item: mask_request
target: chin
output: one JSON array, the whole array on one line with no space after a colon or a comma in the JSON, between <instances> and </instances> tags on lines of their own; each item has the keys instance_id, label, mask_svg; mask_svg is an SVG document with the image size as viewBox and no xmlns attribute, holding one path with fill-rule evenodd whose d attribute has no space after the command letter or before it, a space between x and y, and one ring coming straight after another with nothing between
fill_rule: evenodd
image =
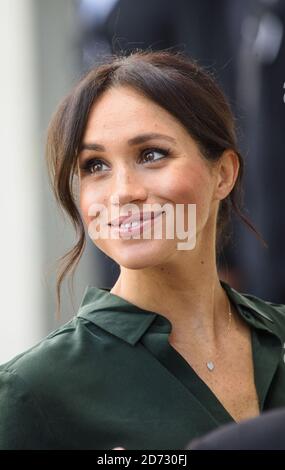
<instances>
[{"instance_id":1,"label":"chin","mask_svg":"<svg viewBox=\"0 0 285 470\"><path fill-rule=\"evenodd\" d=\"M132 241L124 244L119 244L118 246L106 247L98 246L104 253L119 265L128 269L143 269L165 263L173 249L173 245L171 248L168 242L161 240L144 240L139 244L137 239Z\"/></svg>"}]
</instances>

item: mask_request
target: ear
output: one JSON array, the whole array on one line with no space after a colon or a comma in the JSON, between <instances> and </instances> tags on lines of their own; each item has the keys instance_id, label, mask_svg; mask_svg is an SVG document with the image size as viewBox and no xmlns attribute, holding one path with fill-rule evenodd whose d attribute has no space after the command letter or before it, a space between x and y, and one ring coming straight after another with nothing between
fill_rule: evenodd
<instances>
[{"instance_id":1,"label":"ear","mask_svg":"<svg viewBox=\"0 0 285 470\"><path fill-rule=\"evenodd\" d=\"M234 150L228 149L223 152L223 153L217 163L216 172L217 180L216 178L215 199L221 200L225 198L229 195L235 184L236 180L238 176L240 165L238 156Z\"/></svg>"}]
</instances>

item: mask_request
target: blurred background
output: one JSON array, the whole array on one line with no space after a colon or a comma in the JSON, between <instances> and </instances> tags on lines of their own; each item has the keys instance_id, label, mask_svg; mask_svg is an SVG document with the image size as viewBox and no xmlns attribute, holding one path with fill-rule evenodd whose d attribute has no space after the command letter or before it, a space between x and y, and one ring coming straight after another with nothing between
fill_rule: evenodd
<instances>
[{"instance_id":1,"label":"blurred background","mask_svg":"<svg viewBox=\"0 0 285 470\"><path fill-rule=\"evenodd\" d=\"M1 197L1 295L2 301L0 340L0 364L32 346L56 327L72 318L76 313L86 286L111 287L119 274L119 268L87 238L86 249L74 276L74 303L66 281L62 295L62 317L57 321L55 314L55 294L56 260L74 245L75 237L72 228L57 207L48 182L44 153L47 125L58 103L85 71L101 61L106 54L145 48L183 50L214 74L229 100L236 117L241 152L245 159L245 198L246 213L269 245L268 249L264 248L257 238L237 220L233 220L233 240L231 246L225 249L219 259L220 278L226 280L235 288L277 303L285 303L284 251L285 222L282 216L285 199L285 161L284 154L285 130L285 0L32 0L0 0L0 27L1 71L0 80L1 160L7 167L2 166Z\"/></svg>"}]
</instances>

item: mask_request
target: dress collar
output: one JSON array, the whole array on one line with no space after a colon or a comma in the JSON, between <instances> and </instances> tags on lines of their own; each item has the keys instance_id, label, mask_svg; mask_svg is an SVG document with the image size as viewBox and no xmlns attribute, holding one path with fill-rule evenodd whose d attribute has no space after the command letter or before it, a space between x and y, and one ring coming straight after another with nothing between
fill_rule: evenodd
<instances>
[{"instance_id":1,"label":"dress collar","mask_svg":"<svg viewBox=\"0 0 285 470\"><path fill-rule=\"evenodd\" d=\"M101 288L87 285L77 315L91 322L112 334L122 339L132 345L135 345L155 321L164 328L164 332L170 333L172 328L171 322L164 316L155 312L142 309L134 304L110 292L110 288ZM279 337L278 330L275 324L274 304L265 301L257 297L247 294L240 293L223 281L220 281L229 298L245 321L254 327L269 331Z\"/></svg>"}]
</instances>

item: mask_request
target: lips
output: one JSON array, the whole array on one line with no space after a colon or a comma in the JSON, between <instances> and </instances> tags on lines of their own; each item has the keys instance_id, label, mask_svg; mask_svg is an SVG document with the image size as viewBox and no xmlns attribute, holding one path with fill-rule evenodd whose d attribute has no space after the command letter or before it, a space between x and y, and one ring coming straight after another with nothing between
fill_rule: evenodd
<instances>
[{"instance_id":1,"label":"lips","mask_svg":"<svg viewBox=\"0 0 285 470\"><path fill-rule=\"evenodd\" d=\"M123 223L129 223L139 221L143 222L148 220L153 219L163 212L161 211L156 211L158 212L151 211L153 212L141 212L132 216L120 216L119 218L115 219L108 224L110 226L114 226L119 227Z\"/></svg>"}]
</instances>

